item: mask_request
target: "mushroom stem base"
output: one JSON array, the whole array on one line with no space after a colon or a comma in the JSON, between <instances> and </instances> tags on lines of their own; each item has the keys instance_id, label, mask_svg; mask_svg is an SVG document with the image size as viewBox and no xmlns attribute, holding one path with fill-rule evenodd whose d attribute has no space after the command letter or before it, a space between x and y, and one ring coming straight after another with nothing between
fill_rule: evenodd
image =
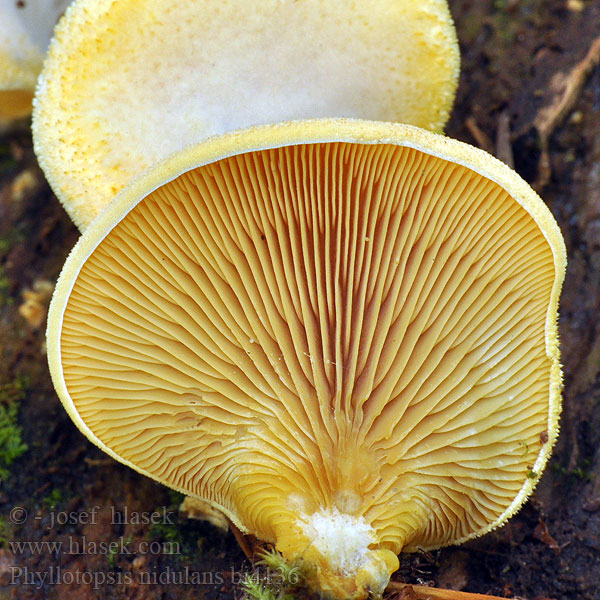
<instances>
[{"instance_id":1,"label":"mushroom stem base","mask_svg":"<svg viewBox=\"0 0 600 600\"><path fill-rule=\"evenodd\" d=\"M329 509L323 508L309 515L301 514L294 526L290 528L277 538L277 549L288 559L301 561L306 566L307 580L308 584L329 597L341 600L361 600L369 596L380 597L388 584L391 574L399 568L398 556L391 550L380 548L376 532L364 517L341 512L337 508Z\"/></svg>"}]
</instances>

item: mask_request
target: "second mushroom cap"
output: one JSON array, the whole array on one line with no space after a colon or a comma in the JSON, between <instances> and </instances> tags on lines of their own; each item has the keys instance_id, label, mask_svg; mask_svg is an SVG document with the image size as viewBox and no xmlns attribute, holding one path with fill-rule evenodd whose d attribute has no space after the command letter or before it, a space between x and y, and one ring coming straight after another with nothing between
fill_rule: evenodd
<instances>
[{"instance_id":1,"label":"second mushroom cap","mask_svg":"<svg viewBox=\"0 0 600 600\"><path fill-rule=\"evenodd\" d=\"M152 0L78 0L72 5L58 27L37 89L33 125L36 154L50 184L79 228L84 229L117 192L143 170L176 151L216 134L259 124L318 117L349 117L403 122L439 132L447 121L458 78L459 52L453 23L445 0L355 0L205 0L201 2Z\"/></svg>"}]
</instances>

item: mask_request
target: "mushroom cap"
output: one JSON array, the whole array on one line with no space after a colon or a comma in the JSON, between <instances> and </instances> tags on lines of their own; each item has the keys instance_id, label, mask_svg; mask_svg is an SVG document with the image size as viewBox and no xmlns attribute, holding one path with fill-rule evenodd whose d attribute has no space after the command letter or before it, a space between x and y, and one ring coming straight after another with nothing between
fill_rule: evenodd
<instances>
[{"instance_id":1,"label":"mushroom cap","mask_svg":"<svg viewBox=\"0 0 600 600\"><path fill-rule=\"evenodd\" d=\"M206 0L202 2L150 0L76 0L55 33L36 94L33 129L36 152L48 180L76 224L83 230L107 202L136 175L170 154L210 136L258 124L319 117L349 117L403 122L440 132L448 118L458 80L459 54L454 26L445 0L358 0L352 3L345 0Z\"/></svg>"},{"instance_id":2,"label":"mushroom cap","mask_svg":"<svg viewBox=\"0 0 600 600\"><path fill-rule=\"evenodd\" d=\"M400 550L430 549L464 541L505 523L531 493L557 435L561 386L556 311L566 263L564 243L552 215L534 191L512 169L478 149L411 126L334 118L263 126L219 136L172 156L127 186L87 229L66 262L49 311L47 346L52 377L60 399L81 431L108 454L144 474L222 510L241 530L273 543L289 559L301 558L314 567L314 585L342 599L385 589Z\"/></svg>"},{"instance_id":3,"label":"mushroom cap","mask_svg":"<svg viewBox=\"0 0 600 600\"><path fill-rule=\"evenodd\" d=\"M38 75L42 68L44 54L49 43L54 25L68 4L67 0L29 0L20 4L14 0L0 0L0 122L25 116L31 112L33 93Z\"/></svg>"}]
</instances>

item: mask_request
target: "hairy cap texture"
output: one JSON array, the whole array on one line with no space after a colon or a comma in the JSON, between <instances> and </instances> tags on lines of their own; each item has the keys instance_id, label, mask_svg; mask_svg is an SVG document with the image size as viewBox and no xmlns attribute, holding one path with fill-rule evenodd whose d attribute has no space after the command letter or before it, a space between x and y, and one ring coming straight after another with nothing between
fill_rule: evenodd
<instances>
[{"instance_id":1,"label":"hairy cap texture","mask_svg":"<svg viewBox=\"0 0 600 600\"><path fill-rule=\"evenodd\" d=\"M144 169L176 151L210 136L253 125L296 119L324 117L351 117L401 122L440 131L449 116L458 77L459 55L454 26L445 0L398 0L349 2L342 0L205 0L201 2L150 0L79 0L73 4L56 32L37 91L33 126L36 151L47 178L77 225L83 230L120 189Z\"/></svg>"},{"instance_id":2,"label":"hairy cap texture","mask_svg":"<svg viewBox=\"0 0 600 600\"><path fill-rule=\"evenodd\" d=\"M212 140L168 161L129 187L87 231L66 264L51 308L48 341L51 370L60 397L82 432L116 458L170 486L221 508L240 528L272 542L289 558L303 558L316 568L317 585L340 597L362 597L368 589L383 590L402 549L435 548L479 535L504 522L523 503L545 463L556 434L561 395L556 326L557 301L564 270L564 247L556 223L535 193L503 164L473 148L409 127L341 121L319 121L253 130Z\"/></svg>"}]
</instances>

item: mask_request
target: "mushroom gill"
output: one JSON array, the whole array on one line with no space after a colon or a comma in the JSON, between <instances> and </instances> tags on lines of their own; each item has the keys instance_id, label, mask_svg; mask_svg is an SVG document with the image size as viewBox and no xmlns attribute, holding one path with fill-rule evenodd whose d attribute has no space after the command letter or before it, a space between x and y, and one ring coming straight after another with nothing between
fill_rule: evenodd
<instances>
[{"instance_id":1,"label":"mushroom gill","mask_svg":"<svg viewBox=\"0 0 600 600\"><path fill-rule=\"evenodd\" d=\"M472 538L504 523L524 502L544 466L556 436L561 387L556 328L557 302L566 262L559 230L544 204L515 173L480 150L407 126L340 120L316 121L257 128L216 138L173 157L131 184L86 231L64 267L50 311L48 345L51 372L60 397L79 428L109 454L140 472L221 509L242 530L273 543L288 559L300 558L313 567L315 586L341 599L384 590L401 550L430 549Z\"/></svg>"}]
</instances>

